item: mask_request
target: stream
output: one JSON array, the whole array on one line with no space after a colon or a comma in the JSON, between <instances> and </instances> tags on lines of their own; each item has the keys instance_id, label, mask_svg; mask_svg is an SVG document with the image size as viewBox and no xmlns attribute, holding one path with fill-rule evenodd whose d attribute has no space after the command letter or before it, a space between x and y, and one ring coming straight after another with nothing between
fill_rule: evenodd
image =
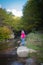
<instances>
[{"instance_id":1,"label":"stream","mask_svg":"<svg viewBox=\"0 0 43 65\"><path fill-rule=\"evenodd\" d=\"M26 59L26 57L24 60L23 58L21 62L21 58L19 58L16 51L18 50L16 49L11 49L13 50L6 52L8 51L1 53L0 54L0 65L41 65L37 63L36 62L34 59L30 58ZM10 40L10 42L11 42L11 41ZM13 40L13 42L14 42L14 41ZM15 42L16 44L16 41ZM11 46L12 46L12 45L11 44ZM14 46L14 45L13 44L13 46ZM26 61L25 62L25 60L26 60ZM23 63L23 61L24 61L24 62Z\"/></svg>"},{"instance_id":2,"label":"stream","mask_svg":"<svg viewBox=\"0 0 43 65\"><path fill-rule=\"evenodd\" d=\"M17 55L13 53L14 54L10 53L12 54L0 54L0 65L24 65L22 62L18 61L18 56Z\"/></svg>"},{"instance_id":3,"label":"stream","mask_svg":"<svg viewBox=\"0 0 43 65\"><path fill-rule=\"evenodd\" d=\"M24 59L17 56L16 52L14 50L9 53L6 53L0 54L0 65L40 65L40 64L36 62L37 61L32 58L24 58Z\"/></svg>"}]
</instances>

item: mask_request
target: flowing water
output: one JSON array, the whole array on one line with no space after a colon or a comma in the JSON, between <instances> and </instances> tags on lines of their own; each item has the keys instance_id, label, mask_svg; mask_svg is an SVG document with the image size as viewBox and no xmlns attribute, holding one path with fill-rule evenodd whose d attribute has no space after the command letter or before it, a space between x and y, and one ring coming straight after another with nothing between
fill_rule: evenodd
<instances>
[{"instance_id":1,"label":"flowing water","mask_svg":"<svg viewBox=\"0 0 43 65\"><path fill-rule=\"evenodd\" d=\"M1 56L0 54L0 65L23 65L23 63L18 61L17 59L17 55L6 55L2 54Z\"/></svg>"}]
</instances>

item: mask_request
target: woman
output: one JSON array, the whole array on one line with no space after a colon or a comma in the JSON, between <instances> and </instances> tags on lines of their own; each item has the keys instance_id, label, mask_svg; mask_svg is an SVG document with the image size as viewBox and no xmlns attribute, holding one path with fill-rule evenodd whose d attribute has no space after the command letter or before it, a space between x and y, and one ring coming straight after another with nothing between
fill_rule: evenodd
<instances>
[{"instance_id":1,"label":"woman","mask_svg":"<svg viewBox=\"0 0 43 65\"><path fill-rule=\"evenodd\" d=\"M21 45L23 45L24 47L25 43L25 38L26 36L24 31L22 29L21 34Z\"/></svg>"}]
</instances>

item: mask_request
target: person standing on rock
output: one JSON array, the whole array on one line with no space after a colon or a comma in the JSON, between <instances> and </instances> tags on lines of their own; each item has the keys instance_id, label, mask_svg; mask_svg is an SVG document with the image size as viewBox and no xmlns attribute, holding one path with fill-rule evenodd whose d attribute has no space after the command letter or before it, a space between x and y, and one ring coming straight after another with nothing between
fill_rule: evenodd
<instances>
[{"instance_id":1,"label":"person standing on rock","mask_svg":"<svg viewBox=\"0 0 43 65\"><path fill-rule=\"evenodd\" d=\"M21 39L21 45L24 46L25 44L25 38L26 36L24 30L21 31L21 37L20 35Z\"/></svg>"}]
</instances>

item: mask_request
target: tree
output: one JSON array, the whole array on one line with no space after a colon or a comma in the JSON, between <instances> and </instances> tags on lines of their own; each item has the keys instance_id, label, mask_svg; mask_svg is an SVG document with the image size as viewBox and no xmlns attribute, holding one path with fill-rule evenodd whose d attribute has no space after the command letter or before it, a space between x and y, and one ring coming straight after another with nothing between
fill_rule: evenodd
<instances>
[{"instance_id":1,"label":"tree","mask_svg":"<svg viewBox=\"0 0 43 65\"><path fill-rule=\"evenodd\" d=\"M6 17L6 13L5 9L0 8L0 25L2 25Z\"/></svg>"},{"instance_id":2,"label":"tree","mask_svg":"<svg viewBox=\"0 0 43 65\"><path fill-rule=\"evenodd\" d=\"M23 20L24 26L25 28L26 26L29 31L31 28L31 30L35 28L35 29L40 31L41 30L43 31L43 0L28 0L23 9L23 18L22 16ZM43 41L42 42L40 45L38 45L40 49L39 50L38 55L39 53L38 57L39 55L38 61L39 59L41 63L41 60L43 63L43 55L42 57L43 53ZM42 39L43 39L43 35L42 34ZM39 33L41 34L40 32ZM41 39L41 36L40 37Z\"/></svg>"},{"instance_id":3,"label":"tree","mask_svg":"<svg viewBox=\"0 0 43 65\"><path fill-rule=\"evenodd\" d=\"M41 28L42 30L43 26L43 0L31 0L27 1L27 2L24 7L23 10L23 18L22 16L24 24L28 29L28 30L31 29L35 28L40 29ZM41 25L42 25L42 26L41 27Z\"/></svg>"},{"instance_id":4,"label":"tree","mask_svg":"<svg viewBox=\"0 0 43 65\"><path fill-rule=\"evenodd\" d=\"M4 9L0 8L0 21L1 25L0 23L1 26L6 25L11 27L12 28L14 29L12 30L19 31L20 31L23 26L21 22L22 22L22 19L19 17L14 16L11 12L8 12Z\"/></svg>"}]
</instances>

